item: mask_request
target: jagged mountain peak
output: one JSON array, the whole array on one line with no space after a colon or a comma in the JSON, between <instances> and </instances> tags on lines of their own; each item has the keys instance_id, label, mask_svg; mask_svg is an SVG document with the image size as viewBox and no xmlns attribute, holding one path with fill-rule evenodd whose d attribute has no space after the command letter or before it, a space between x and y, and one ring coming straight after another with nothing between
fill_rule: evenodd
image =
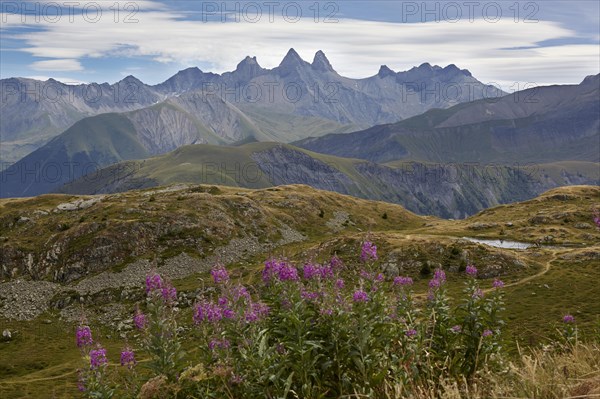
<instances>
[{"instance_id":1,"label":"jagged mountain peak","mask_svg":"<svg viewBox=\"0 0 600 399\"><path fill-rule=\"evenodd\" d=\"M120 81L122 82L142 82L139 79L132 75L129 75L127 76Z\"/></svg>"},{"instance_id":2,"label":"jagged mountain peak","mask_svg":"<svg viewBox=\"0 0 600 399\"><path fill-rule=\"evenodd\" d=\"M236 68L236 72L251 71L258 70L262 70L263 68L259 65L255 56L251 57L250 56L246 56L237 66Z\"/></svg>"},{"instance_id":3,"label":"jagged mountain peak","mask_svg":"<svg viewBox=\"0 0 600 399\"><path fill-rule=\"evenodd\" d=\"M254 64L258 64L256 56L250 57L251 56L246 56L239 64L239 65L244 64L250 64L250 65Z\"/></svg>"},{"instance_id":4,"label":"jagged mountain peak","mask_svg":"<svg viewBox=\"0 0 600 399\"><path fill-rule=\"evenodd\" d=\"M312 68L319 71L326 72L335 72L331 64L322 50L318 50L315 54L312 64Z\"/></svg>"},{"instance_id":5,"label":"jagged mountain peak","mask_svg":"<svg viewBox=\"0 0 600 399\"><path fill-rule=\"evenodd\" d=\"M391 76L395 75L395 72L392 70L386 65L381 65L377 75L378 76L381 78L388 77L386 76Z\"/></svg>"},{"instance_id":6,"label":"jagged mountain peak","mask_svg":"<svg viewBox=\"0 0 600 399\"><path fill-rule=\"evenodd\" d=\"M191 74L202 73L202 71L197 67L190 67L179 71L178 74L187 75Z\"/></svg>"},{"instance_id":7,"label":"jagged mountain peak","mask_svg":"<svg viewBox=\"0 0 600 399\"><path fill-rule=\"evenodd\" d=\"M586 76L582 82L581 81L581 85L593 84L597 86L597 88L600 84L600 74L595 74L597 75L592 75Z\"/></svg>"},{"instance_id":8,"label":"jagged mountain peak","mask_svg":"<svg viewBox=\"0 0 600 399\"><path fill-rule=\"evenodd\" d=\"M293 48L290 48L290 49L279 65L281 67L294 66L301 65L304 63L306 63Z\"/></svg>"}]
</instances>

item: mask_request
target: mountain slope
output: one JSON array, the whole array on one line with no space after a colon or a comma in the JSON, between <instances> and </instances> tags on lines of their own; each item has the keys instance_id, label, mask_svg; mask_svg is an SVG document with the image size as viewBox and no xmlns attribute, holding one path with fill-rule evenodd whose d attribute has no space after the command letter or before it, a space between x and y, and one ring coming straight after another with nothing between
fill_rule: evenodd
<instances>
[{"instance_id":1,"label":"mountain slope","mask_svg":"<svg viewBox=\"0 0 600 399\"><path fill-rule=\"evenodd\" d=\"M1 173L0 178L2 182L0 189L0 197L31 196L52 191L56 186L80 177L95 170L100 167L127 159L136 159L150 156L150 152L146 150L137 138L135 128L129 119L120 114L103 114L95 117L84 119L78 122L61 135L53 139L46 145L30 154Z\"/></svg>"},{"instance_id":2,"label":"mountain slope","mask_svg":"<svg viewBox=\"0 0 600 399\"><path fill-rule=\"evenodd\" d=\"M0 148L0 160L5 163L12 163L38 148L83 118L104 113L129 111L152 105L166 97L132 76L129 76L111 86L107 83L97 84L68 85L51 79L44 82L32 79L16 78L0 80L2 99L0 103L0 137L2 144Z\"/></svg>"},{"instance_id":3,"label":"mountain slope","mask_svg":"<svg viewBox=\"0 0 600 399\"><path fill-rule=\"evenodd\" d=\"M461 104L445 110L431 110L423 114L394 124L377 126L361 131L342 136L338 134L302 140L295 144L304 148L333 155L360 158L378 162L387 162L403 159L437 162L493 162L505 164L535 162L551 162L571 160L599 162L600 158L600 74L586 78L580 85L550 86L526 90L493 100L482 100Z\"/></svg>"},{"instance_id":4,"label":"mountain slope","mask_svg":"<svg viewBox=\"0 0 600 399\"><path fill-rule=\"evenodd\" d=\"M490 206L531 198L549 188L569 184L598 184L600 180L600 171L585 163L573 163L559 166L547 165L543 170L509 167L484 168L471 165L443 165L420 163L403 163L387 166L359 160L324 155L277 143L250 143L235 147L200 145L185 146L163 156L117 164L88 175L63 187L59 191L74 194L101 194L127 191L177 183L214 184L250 188L264 188L279 185L300 184L368 199L380 200L400 204L413 212L451 218L461 218L477 212Z\"/></svg>"}]
</instances>

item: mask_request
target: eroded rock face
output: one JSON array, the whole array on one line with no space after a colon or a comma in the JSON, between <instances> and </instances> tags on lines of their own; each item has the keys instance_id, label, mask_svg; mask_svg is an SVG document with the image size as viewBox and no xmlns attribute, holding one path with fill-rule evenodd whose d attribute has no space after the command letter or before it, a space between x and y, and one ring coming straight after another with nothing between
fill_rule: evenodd
<instances>
[{"instance_id":1,"label":"eroded rock face","mask_svg":"<svg viewBox=\"0 0 600 399\"><path fill-rule=\"evenodd\" d=\"M63 284L71 284L82 279L96 278L106 271L119 270L140 258L154 258L169 259L182 253L194 254L187 261L179 257L177 273L187 275L190 270L208 267L193 266L193 259L214 263L217 252L222 261L235 260L242 256L264 252L274 247L306 238L287 222L295 220L272 216L264 205L248 198L243 194L235 196L227 195L216 198L201 189L181 185L142 193L137 196L123 195L80 198L66 202L56 202L44 209L29 210L26 215L15 207L17 214L3 213L0 217L0 229L11 234L0 238L0 279L13 279L21 277L36 280L45 280ZM112 276L108 282L99 281L85 291L113 285ZM181 200L187 203L178 210L174 206ZM174 273L172 278L182 277ZM22 223L24 217L29 220Z\"/></svg>"},{"instance_id":2,"label":"eroded rock face","mask_svg":"<svg viewBox=\"0 0 600 399\"><path fill-rule=\"evenodd\" d=\"M226 245L216 248L212 254L204 258L192 257L184 253L166 259L160 267L146 259L139 259L129 264L122 270L117 272L105 269L114 264L115 258L110 257L110 250L102 250L107 256L107 262L98 264L91 261L92 258L83 257L81 261L60 269L53 276L58 282L23 280L19 279L0 284L0 316L10 319L23 320L32 320L50 308L62 309L66 311L81 303L108 304L114 301L140 299L139 287L143 285L145 276L153 270L158 270L164 278L170 280L181 279L193 274L208 271L217 261L227 264L262 253L279 246L303 240L307 238L283 223L280 227L280 239L271 243L261 243L256 237L234 238ZM125 324L117 326L119 331L128 328ZM91 252L98 252L97 248L90 247ZM88 275L99 270L99 274Z\"/></svg>"}]
</instances>

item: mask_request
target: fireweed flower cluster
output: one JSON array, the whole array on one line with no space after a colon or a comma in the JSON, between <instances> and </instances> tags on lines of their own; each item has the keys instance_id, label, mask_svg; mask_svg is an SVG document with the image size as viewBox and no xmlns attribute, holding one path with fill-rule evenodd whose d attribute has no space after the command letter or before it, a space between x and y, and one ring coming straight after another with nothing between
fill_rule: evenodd
<instances>
[{"instance_id":1,"label":"fireweed flower cluster","mask_svg":"<svg viewBox=\"0 0 600 399\"><path fill-rule=\"evenodd\" d=\"M84 366L78 370L78 388L81 392L85 392L86 396L92 398L108 398L112 397L114 389L107 384L106 377L106 366L108 362L106 349L98 343L93 347L92 333L90 327L86 325L80 325L76 331L76 341L81 353L82 359Z\"/></svg>"},{"instance_id":2,"label":"fireweed flower cluster","mask_svg":"<svg viewBox=\"0 0 600 399\"><path fill-rule=\"evenodd\" d=\"M76 331L76 339L77 347L79 348L83 348L83 347L92 345L93 343L92 335L91 330L89 326L79 326Z\"/></svg>"},{"instance_id":3,"label":"fireweed flower cluster","mask_svg":"<svg viewBox=\"0 0 600 399\"><path fill-rule=\"evenodd\" d=\"M178 294L176 288L159 274L152 271L145 279L145 285L146 297L144 313L137 306L134 318L134 324L141 333L139 337L140 345L149 356L147 364L149 368L162 375L169 381L177 381L179 365L183 357L180 339L180 330L177 325L176 315L178 311Z\"/></svg>"},{"instance_id":4,"label":"fireweed flower cluster","mask_svg":"<svg viewBox=\"0 0 600 399\"><path fill-rule=\"evenodd\" d=\"M143 330L146 326L147 323L145 314L141 311L138 307L133 318L133 322L136 328L140 330Z\"/></svg>"},{"instance_id":5,"label":"fireweed flower cluster","mask_svg":"<svg viewBox=\"0 0 600 399\"><path fill-rule=\"evenodd\" d=\"M353 297L353 301L358 303L361 302L367 302L369 299L368 295L365 291L361 290L358 290L354 292Z\"/></svg>"},{"instance_id":6,"label":"fireweed flower cluster","mask_svg":"<svg viewBox=\"0 0 600 399\"><path fill-rule=\"evenodd\" d=\"M158 273L153 273L146 276L145 283L146 289L146 293L149 297L155 295L161 298L164 303L173 306L177 301L177 291L175 287L169 282L165 281Z\"/></svg>"},{"instance_id":7,"label":"fireweed flower cluster","mask_svg":"<svg viewBox=\"0 0 600 399\"><path fill-rule=\"evenodd\" d=\"M575 321L575 320L574 316L570 315L571 314L567 314L563 316L563 323L574 323Z\"/></svg>"},{"instance_id":8,"label":"fireweed flower cluster","mask_svg":"<svg viewBox=\"0 0 600 399\"><path fill-rule=\"evenodd\" d=\"M377 254L377 249L376 245L369 241L365 241L362 246L361 250L361 254L360 257L361 261L366 262L372 260L376 260L378 259Z\"/></svg>"},{"instance_id":9,"label":"fireweed flower cluster","mask_svg":"<svg viewBox=\"0 0 600 399\"><path fill-rule=\"evenodd\" d=\"M504 283L503 281L498 279L494 279L493 284L492 282L492 287L496 289L500 289L504 287Z\"/></svg>"},{"instance_id":10,"label":"fireweed flower cluster","mask_svg":"<svg viewBox=\"0 0 600 399\"><path fill-rule=\"evenodd\" d=\"M193 316L193 320L196 325L207 323L217 324L223 320L240 320L246 323L254 323L266 317L269 312L269 307L264 303L252 300L247 288L241 285L233 286L226 284L229 280L228 272L221 265L211 270L214 282L220 286L221 290L221 296L214 302L205 299L197 303L194 307ZM281 270L288 268L288 265L284 263L273 262L274 265L273 272L279 278ZM283 272L283 280L286 280L291 273L290 272Z\"/></svg>"},{"instance_id":11,"label":"fireweed flower cluster","mask_svg":"<svg viewBox=\"0 0 600 399\"><path fill-rule=\"evenodd\" d=\"M155 273L154 273L147 276L146 277L145 283L146 289L146 293L148 294L154 291L161 290L163 287L163 282L162 278L159 274Z\"/></svg>"},{"instance_id":12,"label":"fireweed flower cluster","mask_svg":"<svg viewBox=\"0 0 600 399\"><path fill-rule=\"evenodd\" d=\"M334 274L332 265L317 265L310 263L304 265L303 270L303 278L307 280L317 278L322 279L333 278Z\"/></svg>"},{"instance_id":13,"label":"fireweed flower cluster","mask_svg":"<svg viewBox=\"0 0 600 399\"><path fill-rule=\"evenodd\" d=\"M193 318L195 324L199 324L204 322L215 323L220 321L223 317L223 308L217 304L214 304L207 302L196 304L194 309Z\"/></svg>"},{"instance_id":14,"label":"fireweed flower cluster","mask_svg":"<svg viewBox=\"0 0 600 399\"><path fill-rule=\"evenodd\" d=\"M329 264L334 271L338 271L343 269L344 267L344 265L341 259L336 255L334 255L331 259L329 263Z\"/></svg>"},{"instance_id":15,"label":"fireweed flower cluster","mask_svg":"<svg viewBox=\"0 0 600 399\"><path fill-rule=\"evenodd\" d=\"M429 281L428 285L430 289L430 294L437 289L443 286L446 281L446 276L445 272L441 269L436 269L433 278Z\"/></svg>"},{"instance_id":16,"label":"fireweed flower cluster","mask_svg":"<svg viewBox=\"0 0 600 399\"><path fill-rule=\"evenodd\" d=\"M478 272L477 268L475 266L471 265L467 265L466 268L466 274L472 277L476 277Z\"/></svg>"},{"instance_id":17,"label":"fireweed flower cluster","mask_svg":"<svg viewBox=\"0 0 600 399\"><path fill-rule=\"evenodd\" d=\"M282 281L299 281L298 270L294 266L283 260L269 259L265 264L262 274L263 281L267 283L275 279Z\"/></svg>"},{"instance_id":18,"label":"fireweed flower cluster","mask_svg":"<svg viewBox=\"0 0 600 399\"><path fill-rule=\"evenodd\" d=\"M410 277L398 276L394 278L393 284L396 286L401 286L399 287L405 286L409 286L413 284L413 279Z\"/></svg>"},{"instance_id":19,"label":"fireweed flower cluster","mask_svg":"<svg viewBox=\"0 0 600 399\"><path fill-rule=\"evenodd\" d=\"M225 283L229 281L229 274L225 268L221 265L217 266L211 270L211 275L213 279L213 281L217 284Z\"/></svg>"},{"instance_id":20,"label":"fireweed flower cluster","mask_svg":"<svg viewBox=\"0 0 600 399\"><path fill-rule=\"evenodd\" d=\"M134 351L129 347L125 347L121 352L120 357L120 362L121 366L127 367L128 369L132 369L137 363L135 357Z\"/></svg>"},{"instance_id":21,"label":"fireweed flower cluster","mask_svg":"<svg viewBox=\"0 0 600 399\"><path fill-rule=\"evenodd\" d=\"M258 321L265 317L269 314L270 308L266 304L259 302L251 302L248 307L245 311L244 316L245 321L250 323Z\"/></svg>"},{"instance_id":22,"label":"fireweed flower cluster","mask_svg":"<svg viewBox=\"0 0 600 399\"><path fill-rule=\"evenodd\" d=\"M443 269L436 269L434 272L434 274L433 279L439 282L440 286L441 285L446 282L446 275Z\"/></svg>"},{"instance_id":23,"label":"fireweed flower cluster","mask_svg":"<svg viewBox=\"0 0 600 399\"><path fill-rule=\"evenodd\" d=\"M146 384L156 384L156 376L164 376L180 397L196 397L208 392L213 397L283 397L293 390L299 398L320 396L343 397L354 394L372 396L391 384L410 386L414 382L428 383L450 377L471 378L499 352L501 298L503 283L497 280L492 284L495 289L483 297L477 278L468 278L462 301L449 301L445 289L446 273L438 268L429 283L432 300L423 306L412 300L413 278L402 276L386 281L377 262L376 246L367 240L359 246L360 254L347 268L336 255L328 262L307 262L298 268L289 261L273 258L266 261L262 273L263 284L252 290L233 282L226 268L219 264L210 273L215 286L206 291L193 306L191 315L195 328L186 332L191 339L199 338L198 349L188 355L196 357L199 364L187 367L190 363L178 349L178 329L175 322L176 294L164 293L170 286L160 275L152 274L146 278L147 298L142 313L138 307L133 322L140 331L142 348L150 357L149 365L155 377ZM137 353L127 346L121 353L122 374L135 367ZM93 355L96 368L92 370L91 357L87 357L87 372L99 375L105 371L106 352ZM476 277L476 267L470 264L464 276ZM83 381L87 390L94 377ZM435 367L443 363L449 367Z\"/></svg>"},{"instance_id":24,"label":"fireweed flower cluster","mask_svg":"<svg viewBox=\"0 0 600 399\"><path fill-rule=\"evenodd\" d=\"M161 288L160 292L163 299L165 303L172 303L177 301L177 292L176 288L171 285L168 285Z\"/></svg>"},{"instance_id":25,"label":"fireweed flower cluster","mask_svg":"<svg viewBox=\"0 0 600 399\"><path fill-rule=\"evenodd\" d=\"M106 349L102 348L100 346L96 349L91 350L89 354L90 358L90 368L94 370L95 369L97 369L102 366L107 365L108 361L106 357Z\"/></svg>"}]
</instances>

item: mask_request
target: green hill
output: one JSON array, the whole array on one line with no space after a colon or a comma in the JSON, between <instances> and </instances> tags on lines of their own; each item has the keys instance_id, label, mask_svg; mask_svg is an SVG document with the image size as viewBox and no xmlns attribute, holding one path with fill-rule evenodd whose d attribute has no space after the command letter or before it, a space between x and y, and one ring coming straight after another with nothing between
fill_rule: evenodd
<instances>
[{"instance_id":1,"label":"green hill","mask_svg":"<svg viewBox=\"0 0 600 399\"><path fill-rule=\"evenodd\" d=\"M413 212L451 218L462 218L494 205L528 199L550 188L570 184L597 184L600 180L600 171L591 163L575 162L532 167L486 166L463 164L442 165L433 163L403 162L381 165L359 160L320 154L284 144L260 142L230 147L203 145L185 146L163 156L117 164L88 175L61 188L61 192L76 194L95 194L121 192L176 183L213 184L250 188L261 188L289 184L302 184L368 199L381 200L402 205Z\"/></svg>"}]
</instances>

